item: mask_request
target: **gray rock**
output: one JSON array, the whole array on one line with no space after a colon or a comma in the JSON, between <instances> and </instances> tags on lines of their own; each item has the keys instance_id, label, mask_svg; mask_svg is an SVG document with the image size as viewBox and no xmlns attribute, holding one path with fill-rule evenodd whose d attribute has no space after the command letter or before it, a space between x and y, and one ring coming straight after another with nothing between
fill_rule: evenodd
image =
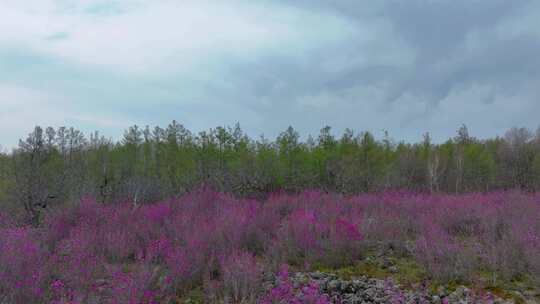
<instances>
[{"instance_id":1,"label":"gray rock","mask_svg":"<svg viewBox=\"0 0 540 304\"><path fill-rule=\"evenodd\" d=\"M390 266L388 269L389 272L392 273L398 273L399 271L398 267L396 266Z\"/></svg>"},{"instance_id":2,"label":"gray rock","mask_svg":"<svg viewBox=\"0 0 540 304\"><path fill-rule=\"evenodd\" d=\"M336 280L332 280L328 282L327 287L327 291L331 292L335 292L340 290L341 285L340 281Z\"/></svg>"},{"instance_id":3,"label":"gray rock","mask_svg":"<svg viewBox=\"0 0 540 304\"><path fill-rule=\"evenodd\" d=\"M470 303L481 303L475 297L472 291L463 286L458 287L455 291L450 293L444 288L439 288L436 292L430 293L421 285L416 286L410 291L403 290L399 285L394 284L392 280L384 280L369 278L365 276L357 277L351 280L346 280L340 279L334 274L318 272L311 273L297 273L292 275L293 285L298 287L310 282L315 282L319 285L320 291L328 295L332 303L346 303L356 304L369 303L373 304L382 303L392 303L397 299L406 303L416 304L421 303L429 303L442 304L445 298L451 303L461 304ZM496 301L497 299L493 303L507 303Z\"/></svg>"},{"instance_id":4,"label":"gray rock","mask_svg":"<svg viewBox=\"0 0 540 304\"><path fill-rule=\"evenodd\" d=\"M315 273L311 273L310 275L313 279L318 280L323 279L327 276L324 273L320 272L313 272Z\"/></svg>"}]
</instances>

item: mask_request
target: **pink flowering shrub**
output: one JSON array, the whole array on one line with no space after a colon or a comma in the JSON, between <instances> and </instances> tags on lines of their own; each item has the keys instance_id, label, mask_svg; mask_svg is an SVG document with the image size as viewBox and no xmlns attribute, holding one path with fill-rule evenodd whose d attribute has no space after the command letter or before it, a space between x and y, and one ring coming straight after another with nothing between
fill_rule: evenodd
<instances>
[{"instance_id":1,"label":"pink flowering shrub","mask_svg":"<svg viewBox=\"0 0 540 304\"><path fill-rule=\"evenodd\" d=\"M273 227L272 250L276 264L283 262L297 265L317 263L332 267L337 267L350 264L354 260L361 256L361 248L363 237L360 231L360 225L362 217L360 208L343 199L337 199L329 195L325 195L312 191L303 193L297 196L290 196L284 195L270 198L265 204L263 212L267 212L267 217L278 221L279 225Z\"/></svg>"},{"instance_id":2,"label":"pink flowering shrub","mask_svg":"<svg viewBox=\"0 0 540 304\"><path fill-rule=\"evenodd\" d=\"M43 266L46 261L46 254L41 245L35 231L28 228L8 228L0 230L0 302L5 303L33 303L44 296L43 286L45 278L45 270Z\"/></svg>"},{"instance_id":3,"label":"pink flowering shrub","mask_svg":"<svg viewBox=\"0 0 540 304\"><path fill-rule=\"evenodd\" d=\"M299 268L309 268L315 265L338 267L352 264L371 248L382 248L415 258L433 279L468 281L477 270L492 272L494 279L510 279L525 273L540 282L540 195L510 192L458 195L434 195L394 192L347 197L310 191L295 195L274 194L264 201L241 199L202 188L179 198L135 208L129 203L99 204L89 198L78 205L49 212L40 227L27 227L4 215L0 215L0 302L17 303L83 303L95 301L106 303L160 303L175 299L195 288L206 288L205 293L234 302L244 302L291 303L325 303L316 286L306 285L295 289L282 271L278 285L266 295L261 295L262 273L276 271L281 264L288 263Z\"/></svg>"},{"instance_id":4,"label":"pink flowering shrub","mask_svg":"<svg viewBox=\"0 0 540 304\"><path fill-rule=\"evenodd\" d=\"M13 221L6 215L1 212L0 213L0 229L3 229L8 228L13 226Z\"/></svg>"},{"instance_id":5,"label":"pink flowering shrub","mask_svg":"<svg viewBox=\"0 0 540 304\"><path fill-rule=\"evenodd\" d=\"M326 215L321 211L299 209L292 212L281 228L278 232L278 245L283 251L288 262L299 265L302 262L314 263L316 262L335 267L347 265L360 256L360 242L362 238L357 225L344 217L333 218Z\"/></svg>"},{"instance_id":6,"label":"pink flowering shrub","mask_svg":"<svg viewBox=\"0 0 540 304\"><path fill-rule=\"evenodd\" d=\"M90 233L79 228L73 230L70 238L63 239L58 245L54 253L49 257L48 266L51 277L60 280L65 284L67 289L76 291L81 297L86 298L97 292L96 285L96 281L105 279L107 275L106 262L105 258L101 255L97 246L99 238L98 235Z\"/></svg>"},{"instance_id":7,"label":"pink flowering shrub","mask_svg":"<svg viewBox=\"0 0 540 304\"><path fill-rule=\"evenodd\" d=\"M262 289L262 267L257 261L255 257L249 252L235 252L228 256L220 259L220 277L218 281L213 283L213 285L207 284L207 294L216 298L221 298L228 303L255 303Z\"/></svg>"},{"instance_id":8,"label":"pink flowering shrub","mask_svg":"<svg viewBox=\"0 0 540 304\"><path fill-rule=\"evenodd\" d=\"M473 271L474 263L474 255L470 253L470 248L456 240L439 226L432 222L427 221L423 224L424 230L418 238L416 244L415 256L418 262L425 266L426 270L435 278L441 281L463 281L467 280Z\"/></svg>"},{"instance_id":9,"label":"pink flowering shrub","mask_svg":"<svg viewBox=\"0 0 540 304\"><path fill-rule=\"evenodd\" d=\"M511 279L517 275L529 273L538 278L538 273L534 265L538 265L538 246L536 241L540 235L540 196L513 192L496 192L484 194L475 193L462 195L450 195L438 194L432 195L395 192L389 192L380 194L360 195L349 199L361 207L363 216L361 227L365 239L364 246L382 246L407 255L413 255L432 277L441 281L454 280L469 281L474 271L487 270L495 274L494 278Z\"/></svg>"},{"instance_id":10,"label":"pink flowering shrub","mask_svg":"<svg viewBox=\"0 0 540 304\"><path fill-rule=\"evenodd\" d=\"M505 247L506 251L510 251L510 256L515 258L511 260L507 259L504 264L507 268L502 270L515 276L520 274L519 271L526 273L527 271L531 272L538 283L540 283L540 210L536 210L533 208L527 208L528 216L520 215L519 222L517 218L511 223L509 229L510 231L506 237L506 239L512 247Z\"/></svg>"},{"instance_id":11,"label":"pink flowering shrub","mask_svg":"<svg viewBox=\"0 0 540 304\"><path fill-rule=\"evenodd\" d=\"M113 272L112 275L110 285L110 303L144 304L155 304L159 303L157 299L158 291L153 288L155 288L154 283L156 279L155 273L152 272L147 265L142 265L142 267L127 272L120 269Z\"/></svg>"},{"instance_id":12,"label":"pink flowering shrub","mask_svg":"<svg viewBox=\"0 0 540 304\"><path fill-rule=\"evenodd\" d=\"M364 245L371 247L381 247L392 250L397 253L406 254L410 254L411 245L411 241L415 239L419 232L422 228L418 221L418 217L425 209L424 205L430 203L420 195L414 195L410 193L393 191L376 195L374 194L368 194L354 197L350 199L354 206L359 206L362 210L361 215L363 219L361 223L361 230L365 238Z\"/></svg>"}]
</instances>

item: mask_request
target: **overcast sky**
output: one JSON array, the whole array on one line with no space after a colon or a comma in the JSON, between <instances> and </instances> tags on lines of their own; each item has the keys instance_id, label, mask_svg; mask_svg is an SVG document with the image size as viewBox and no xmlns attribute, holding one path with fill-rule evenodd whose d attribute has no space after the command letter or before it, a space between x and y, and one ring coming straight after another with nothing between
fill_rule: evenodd
<instances>
[{"instance_id":1,"label":"overcast sky","mask_svg":"<svg viewBox=\"0 0 540 304\"><path fill-rule=\"evenodd\" d=\"M536 129L540 124L540 1L509 0L337 1L307 0L303 1L137 0L0 0L0 145L12 147L36 125L74 126L86 132L98 130L117 139L129 125L167 125L173 118L194 131L237 122L253 137L264 134L271 139L291 124L303 135L318 133L321 126L330 125L337 135L347 127L357 130L370 130L380 137L385 129L397 140L420 141L422 133L429 131L437 141L453 136L460 125L465 123L473 136L482 137L501 135L513 125Z\"/></svg>"}]
</instances>

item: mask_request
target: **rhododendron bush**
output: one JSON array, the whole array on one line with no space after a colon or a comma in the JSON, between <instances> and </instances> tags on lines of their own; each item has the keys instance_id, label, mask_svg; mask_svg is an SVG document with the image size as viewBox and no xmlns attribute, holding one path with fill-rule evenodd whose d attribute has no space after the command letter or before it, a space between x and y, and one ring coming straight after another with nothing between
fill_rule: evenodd
<instances>
[{"instance_id":1,"label":"rhododendron bush","mask_svg":"<svg viewBox=\"0 0 540 304\"><path fill-rule=\"evenodd\" d=\"M540 196L513 192L458 195L434 195L393 192L347 197L313 191L296 194L275 194L263 201L240 199L206 189L201 189L176 199L136 207L131 203L102 204L88 198L72 208L50 211L40 227L26 227L0 213L0 303L85 303L96 301L103 303L153 303L174 302L194 289L203 288L208 300L225 299L230 302L296 303L302 299L311 303L327 303L328 299L319 293L317 285L292 287L287 278L288 270L283 265L296 269L308 269L316 266L337 267L351 265L373 248L384 248L414 258L434 280L445 281L455 280L468 281L476 271L489 271L497 278L511 278L518 275L528 275L540 282ZM272 288L263 288L268 273L279 274Z\"/></svg>"}]
</instances>

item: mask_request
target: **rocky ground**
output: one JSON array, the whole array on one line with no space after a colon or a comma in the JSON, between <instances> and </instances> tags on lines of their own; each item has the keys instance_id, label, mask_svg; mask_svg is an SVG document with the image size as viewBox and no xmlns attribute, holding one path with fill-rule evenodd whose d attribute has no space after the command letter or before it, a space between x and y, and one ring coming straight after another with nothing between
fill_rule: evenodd
<instances>
[{"instance_id":1,"label":"rocky ground","mask_svg":"<svg viewBox=\"0 0 540 304\"><path fill-rule=\"evenodd\" d=\"M428 286L422 283L425 278L422 274L414 273L419 270L410 265L407 260L401 260L393 258L387 253L380 252L365 259L362 265L357 265L352 274L348 271L330 271L325 270L313 272L297 272L291 275L292 282L297 286L311 282L316 282L319 286L321 291L329 297L333 303L356 303L360 304L369 303L445 303L504 303L529 304L540 303L540 286L536 287L530 285L520 288L515 288L509 285L496 291L474 283L467 286Z\"/></svg>"},{"instance_id":2,"label":"rocky ground","mask_svg":"<svg viewBox=\"0 0 540 304\"><path fill-rule=\"evenodd\" d=\"M442 288L434 292L430 291L426 288L419 288L415 290L407 290L396 284L391 280L382 280L362 276L349 280L340 279L337 275L328 273L316 272L310 273L295 273L291 278L293 282L299 286L308 282L317 282L322 292L328 295L333 303L357 304L372 303L502 303L515 303L515 300L505 300L497 297L490 293L478 294L464 286L460 286L453 291Z\"/></svg>"}]
</instances>

